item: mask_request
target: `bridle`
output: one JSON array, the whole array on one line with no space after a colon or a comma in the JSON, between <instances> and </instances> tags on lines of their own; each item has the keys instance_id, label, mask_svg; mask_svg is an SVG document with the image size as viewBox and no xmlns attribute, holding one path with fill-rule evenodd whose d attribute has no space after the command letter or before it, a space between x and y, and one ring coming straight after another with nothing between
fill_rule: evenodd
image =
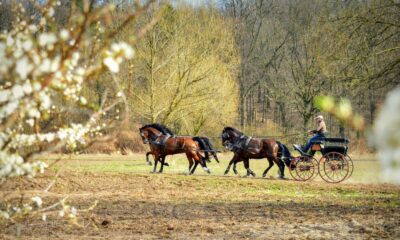
<instances>
[{"instance_id":1,"label":"bridle","mask_svg":"<svg viewBox=\"0 0 400 240\"><path fill-rule=\"evenodd\" d=\"M231 136L231 135L224 130L222 134L221 133L221 137L223 141L223 145L226 149L231 150L234 148L239 146L241 141L246 138L248 138L244 135L237 135L233 137L233 140Z\"/></svg>"},{"instance_id":2,"label":"bridle","mask_svg":"<svg viewBox=\"0 0 400 240\"><path fill-rule=\"evenodd\" d=\"M149 130L146 130L148 133L147 137L145 136L143 131L145 131L144 129L140 129L140 134L143 140L143 143L146 144L150 144L156 142L157 139L161 136L162 136L162 133L158 132L160 133L155 133Z\"/></svg>"}]
</instances>

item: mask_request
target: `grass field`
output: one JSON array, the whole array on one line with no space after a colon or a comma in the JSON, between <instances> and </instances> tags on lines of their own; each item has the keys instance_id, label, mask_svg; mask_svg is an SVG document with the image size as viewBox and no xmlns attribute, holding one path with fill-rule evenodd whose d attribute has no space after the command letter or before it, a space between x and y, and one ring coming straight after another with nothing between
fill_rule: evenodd
<instances>
[{"instance_id":1,"label":"grass field","mask_svg":"<svg viewBox=\"0 0 400 240\"><path fill-rule=\"evenodd\" d=\"M92 155L64 156L63 166L70 170L84 172L107 172L130 173L150 173L152 166L145 165L145 158L144 154L136 154L127 156L117 155L106 155L100 154L98 155ZM352 156L355 170L351 178L346 181L348 183L377 183L381 182L379 162L372 156ZM184 155L177 155L173 156L168 156L166 161L171 167L164 167L164 173L169 174L187 174L188 170L188 161ZM221 163L217 163L213 160L208 165L212 172L211 176L222 176L233 154L220 154L219 156ZM251 160L250 165L251 169L256 172L258 179L269 164L265 158L261 160ZM267 178L276 177L278 169L275 165L269 172ZM196 170L195 175L209 175L199 166ZM242 163L238 163L238 168L239 174L243 175L246 173ZM52 156L48 158L53 161L58 156ZM286 168L286 177L291 178ZM231 170L229 176L235 176L231 168ZM318 176L314 181L321 181ZM316 159L320 158L319 154Z\"/></svg>"},{"instance_id":2,"label":"grass field","mask_svg":"<svg viewBox=\"0 0 400 240\"><path fill-rule=\"evenodd\" d=\"M165 174L150 174L151 166L146 165L143 153L129 156L109 155L91 155L65 156L63 161L53 166L49 172L62 169L56 184L47 195L47 200L55 200L67 195L71 204L80 208L86 208L98 200L99 202L90 221L86 219L81 220L85 228L69 227L63 223L52 221L58 217L50 215L46 223L36 218L22 224L21 237L29 239L97 239L102 238L113 239L331 239L400 238L400 187L380 182L378 162L372 157L354 157L355 168L353 176L346 182L338 184L327 184L318 178L309 182L298 182L290 180L278 180L274 178L277 174L277 168L273 168L265 179L259 177L266 166L266 160L252 160L250 166L257 174L257 178L242 178L231 173L227 176L222 175L232 155L221 155L219 164L213 162L208 165L213 172L209 175L199 167L194 176L187 176L187 160L181 156L169 157L166 161L172 166L164 168ZM45 188L50 180L40 176L34 182L24 181L2 187L3 193L19 188L28 189L26 197L38 193L32 189ZM7 225L0 237L14 239L16 229L16 225ZM241 162L238 169L241 174L246 173ZM56 156L49 156L50 163Z\"/></svg>"}]
</instances>

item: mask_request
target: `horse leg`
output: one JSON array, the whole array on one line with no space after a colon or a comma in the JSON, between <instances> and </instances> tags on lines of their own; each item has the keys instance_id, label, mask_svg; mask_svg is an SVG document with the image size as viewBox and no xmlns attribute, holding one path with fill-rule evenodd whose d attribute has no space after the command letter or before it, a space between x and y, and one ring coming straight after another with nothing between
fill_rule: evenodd
<instances>
[{"instance_id":1,"label":"horse leg","mask_svg":"<svg viewBox=\"0 0 400 240\"><path fill-rule=\"evenodd\" d=\"M164 154L161 158L161 164L160 168L159 173L162 173L163 172L163 168L165 164L165 160L166 156Z\"/></svg>"},{"instance_id":2,"label":"horse leg","mask_svg":"<svg viewBox=\"0 0 400 240\"><path fill-rule=\"evenodd\" d=\"M249 164L249 159L247 158L245 159L244 160L244 165L247 171L246 175L244 176L247 177L251 175L254 177L257 175L250 169Z\"/></svg>"},{"instance_id":3,"label":"horse leg","mask_svg":"<svg viewBox=\"0 0 400 240\"><path fill-rule=\"evenodd\" d=\"M210 153L217 162L218 163L219 163L219 159L218 159L217 155L208 139L206 139L208 140L204 142L206 143L208 150L212 151Z\"/></svg>"},{"instance_id":4,"label":"horse leg","mask_svg":"<svg viewBox=\"0 0 400 240\"><path fill-rule=\"evenodd\" d=\"M212 154L217 163L219 163L219 160L217 154L214 152L212 152Z\"/></svg>"},{"instance_id":5,"label":"horse leg","mask_svg":"<svg viewBox=\"0 0 400 240\"><path fill-rule=\"evenodd\" d=\"M230 161L224 174L225 175L227 175L229 173L231 165L234 163L236 164L237 155L235 154L231 161ZM236 172L235 172L236 174L238 173Z\"/></svg>"},{"instance_id":6,"label":"horse leg","mask_svg":"<svg viewBox=\"0 0 400 240\"><path fill-rule=\"evenodd\" d=\"M147 152L146 155L146 161L147 165L151 166L152 164L152 163L149 158L149 155L153 153L150 152Z\"/></svg>"},{"instance_id":7,"label":"horse leg","mask_svg":"<svg viewBox=\"0 0 400 240\"><path fill-rule=\"evenodd\" d=\"M188 162L189 160L189 166L188 173L190 176L192 165L193 167L194 162L192 158L189 154L185 154L187 155Z\"/></svg>"},{"instance_id":8,"label":"horse leg","mask_svg":"<svg viewBox=\"0 0 400 240\"><path fill-rule=\"evenodd\" d=\"M285 179L284 173L285 167L285 165L282 161L280 164L280 174L279 174L281 179Z\"/></svg>"},{"instance_id":9,"label":"horse leg","mask_svg":"<svg viewBox=\"0 0 400 240\"><path fill-rule=\"evenodd\" d=\"M157 154L156 156L155 154L154 165L152 173L156 173L157 167L158 162L160 158L161 157Z\"/></svg>"},{"instance_id":10,"label":"horse leg","mask_svg":"<svg viewBox=\"0 0 400 240\"><path fill-rule=\"evenodd\" d=\"M262 176L265 177L270 169L271 169L274 164L271 158L267 158L269 163L269 165L264 172Z\"/></svg>"},{"instance_id":11,"label":"horse leg","mask_svg":"<svg viewBox=\"0 0 400 240\"><path fill-rule=\"evenodd\" d=\"M284 178L284 173L285 165L283 161L281 161L277 158L273 158L273 162L274 160L277 165L278 165L279 169L279 177L280 179L284 179L285 177Z\"/></svg>"},{"instance_id":12,"label":"horse leg","mask_svg":"<svg viewBox=\"0 0 400 240\"><path fill-rule=\"evenodd\" d=\"M211 173L210 169L206 166L206 162L204 161L200 161L200 163L202 166L203 170L209 174Z\"/></svg>"},{"instance_id":13,"label":"horse leg","mask_svg":"<svg viewBox=\"0 0 400 240\"><path fill-rule=\"evenodd\" d=\"M237 167L236 169L237 165L237 161L235 161L233 166L233 170L236 175L238 174Z\"/></svg>"},{"instance_id":14,"label":"horse leg","mask_svg":"<svg viewBox=\"0 0 400 240\"><path fill-rule=\"evenodd\" d=\"M195 161L194 164L194 165L189 174L190 175L194 174L195 171L199 163L200 162Z\"/></svg>"},{"instance_id":15,"label":"horse leg","mask_svg":"<svg viewBox=\"0 0 400 240\"><path fill-rule=\"evenodd\" d=\"M195 159L196 163L200 163L204 171L205 171L209 174L212 172L207 168L205 159L202 158L200 154L196 152L194 155L194 161Z\"/></svg>"}]
</instances>

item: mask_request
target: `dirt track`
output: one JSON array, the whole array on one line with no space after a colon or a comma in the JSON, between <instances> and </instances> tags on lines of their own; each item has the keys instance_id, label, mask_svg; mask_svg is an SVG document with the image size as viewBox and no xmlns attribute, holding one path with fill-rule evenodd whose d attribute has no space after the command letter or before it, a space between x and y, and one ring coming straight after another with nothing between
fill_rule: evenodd
<instances>
[{"instance_id":1,"label":"dirt track","mask_svg":"<svg viewBox=\"0 0 400 240\"><path fill-rule=\"evenodd\" d=\"M58 199L65 194L69 193L71 204L80 208L86 208L96 200L100 200L90 221L86 218L80 219L80 224L89 224L86 228L71 227L65 224L51 221L57 216L50 216L46 223L36 218L23 225L21 234L22 238L63 239L81 238L142 239L248 239L314 239L319 238L323 239L400 238L400 188L390 185L373 185L353 184L329 185L321 182L301 183L290 181L263 179L245 179L236 177L188 176L176 174L154 174L72 173L63 173L47 199ZM48 181L39 178L36 182L21 182L19 186L44 187ZM17 225L9 225L4 229L3 238L14 238ZM3 194L8 190L15 189L16 185L2 187Z\"/></svg>"}]
</instances>

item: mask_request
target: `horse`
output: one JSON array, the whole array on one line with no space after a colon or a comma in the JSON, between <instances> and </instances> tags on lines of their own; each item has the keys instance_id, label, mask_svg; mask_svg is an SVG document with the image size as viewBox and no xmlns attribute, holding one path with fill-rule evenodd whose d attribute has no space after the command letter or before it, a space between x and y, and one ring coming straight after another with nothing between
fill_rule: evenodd
<instances>
[{"instance_id":1,"label":"horse","mask_svg":"<svg viewBox=\"0 0 400 240\"><path fill-rule=\"evenodd\" d=\"M281 170L284 177L284 170L285 164L288 168L292 167L293 169L293 166L290 166L293 157L290 152L290 151L286 145L278 141L277 140L278 148L278 156L277 154L278 159L284 163L282 170L280 168L278 173L280 174ZM237 162L234 162L233 169L236 174L237 174L236 166Z\"/></svg>"},{"instance_id":2,"label":"horse","mask_svg":"<svg viewBox=\"0 0 400 240\"><path fill-rule=\"evenodd\" d=\"M165 126L161 124L156 123L152 123L154 124L149 124L144 126L151 127L152 127L156 129L162 133L163 135L170 136L175 136L175 135L170 129ZM149 158L149 155L153 154L152 151L148 151L150 152L146 152L146 163L151 166L152 164L152 163ZM162 156L163 159L164 157L164 161L162 161L164 166L169 166L169 164L165 162L165 156ZM155 156L154 157L155 159Z\"/></svg>"},{"instance_id":3,"label":"horse","mask_svg":"<svg viewBox=\"0 0 400 240\"><path fill-rule=\"evenodd\" d=\"M258 159L267 158L269 165L263 173L262 177L265 177L274 164L274 162L278 165L279 169L279 177L284 179L284 163L278 159L278 154L279 146L278 142L273 139L261 138L255 138L249 137L245 135L241 132L231 127L225 127L222 132L221 136L222 140L222 145L235 153L232 159L229 163L227 168L224 174L228 174L231 166L233 163L234 165L233 171L238 175L236 168L236 163L242 161L244 162L244 166L247 170L246 177L252 175L254 178L256 175L250 168L249 163L249 159Z\"/></svg>"},{"instance_id":4,"label":"horse","mask_svg":"<svg viewBox=\"0 0 400 240\"><path fill-rule=\"evenodd\" d=\"M206 163L200 153L200 149L199 144L195 141L189 136L171 136L163 135L161 131L158 130L150 125L145 125L139 129L142 140L144 144L149 144L151 149L151 154L155 155L155 162L154 167L152 173L155 173L157 169L157 164L159 160L161 163L159 173L163 173L163 167L165 163L165 156L170 155L185 153L189 162L189 174L193 174L199 163L202 167L205 172L211 173L209 169L207 168Z\"/></svg>"},{"instance_id":5,"label":"horse","mask_svg":"<svg viewBox=\"0 0 400 240\"><path fill-rule=\"evenodd\" d=\"M202 151L203 150L205 155L204 159L208 162L211 162L210 157L210 153L216 161L218 164L219 162L219 160L215 150L214 150L210 140L206 137L197 136L192 138L194 139L192 140L197 141L200 147Z\"/></svg>"},{"instance_id":6,"label":"horse","mask_svg":"<svg viewBox=\"0 0 400 240\"><path fill-rule=\"evenodd\" d=\"M210 154L212 155L215 160L219 163L219 159L218 158L215 150L214 150L212 145L210 141L207 137L206 137L197 136L192 139L198 143L201 150L204 151L205 156L206 157L202 158L208 162L211 162L210 158ZM169 136L175 136L175 135L170 129L163 125L158 123L153 123L155 124L149 124L145 126L156 128L159 131L164 135ZM146 153L146 162L148 165L152 165L152 164L149 158L149 155L153 153L150 151ZM169 164L164 161L164 166L169 166Z\"/></svg>"}]
</instances>

